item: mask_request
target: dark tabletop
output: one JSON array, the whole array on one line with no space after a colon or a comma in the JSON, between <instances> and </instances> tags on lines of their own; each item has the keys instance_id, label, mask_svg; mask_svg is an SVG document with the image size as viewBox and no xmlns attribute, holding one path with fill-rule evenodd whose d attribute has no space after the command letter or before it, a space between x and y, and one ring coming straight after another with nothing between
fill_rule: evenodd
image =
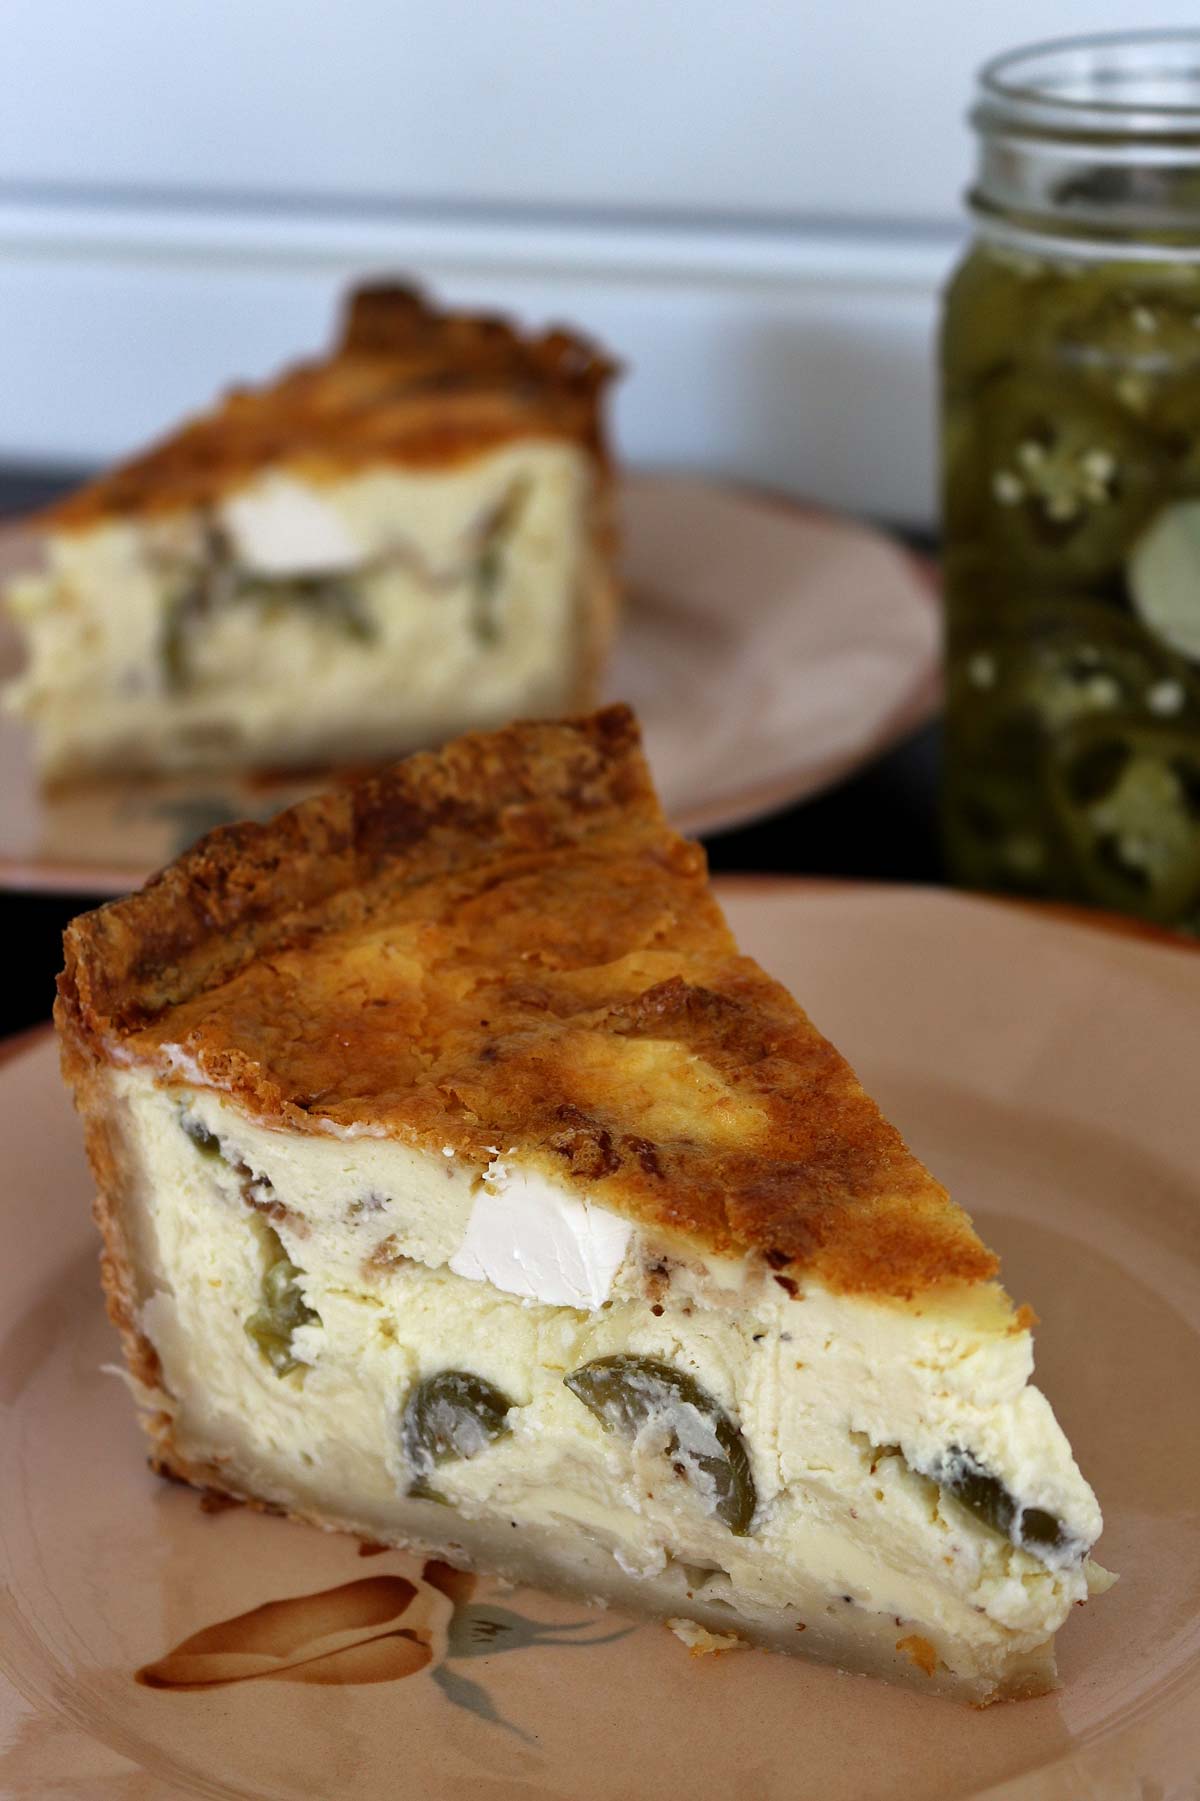
<instances>
[{"instance_id":1,"label":"dark tabletop","mask_svg":"<svg viewBox=\"0 0 1200 1801\"><path fill-rule=\"evenodd\" d=\"M940 738L937 726L922 730L837 787L764 820L705 838L712 871L771 873L937 884L945 880L937 834L936 807ZM68 919L104 897L84 893L44 895L0 891L0 940L9 946L5 981L0 990L0 1037L36 1024L49 1017L55 976L61 964L61 933ZM19 514L44 503L79 479L79 471L0 468L0 517Z\"/></svg>"}]
</instances>

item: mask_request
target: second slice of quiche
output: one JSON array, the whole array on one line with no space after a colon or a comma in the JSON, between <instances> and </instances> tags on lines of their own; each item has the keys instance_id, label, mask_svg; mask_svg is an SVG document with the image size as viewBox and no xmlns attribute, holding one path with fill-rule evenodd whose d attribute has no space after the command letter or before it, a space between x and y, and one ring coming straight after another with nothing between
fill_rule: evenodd
<instances>
[{"instance_id":1,"label":"second slice of quiche","mask_svg":"<svg viewBox=\"0 0 1200 1801\"><path fill-rule=\"evenodd\" d=\"M593 344L565 330L527 336L504 318L439 310L412 289L382 284L355 293L335 352L259 387L239 389L158 445L86 486L31 522L45 544L45 570L13 585L7 599L28 651L28 666L11 699L33 728L39 772L50 782L93 774L330 765L388 758L467 729L592 705L615 614L610 486L601 407L614 366Z\"/></svg>"},{"instance_id":2,"label":"second slice of quiche","mask_svg":"<svg viewBox=\"0 0 1200 1801\"><path fill-rule=\"evenodd\" d=\"M78 919L68 930L57 1018L98 1184L106 1285L160 1470L305 1518L675 1620L980 1703L1052 1687L1054 1631L1105 1577L1089 1560L1101 1513L1032 1374L1030 1324L996 1282L996 1260L786 991L738 951L707 885L703 853L664 824L628 712L615 708L589 719L470 737L259 825L218 831L137 894Z\"/></svg>"}]
</instances>

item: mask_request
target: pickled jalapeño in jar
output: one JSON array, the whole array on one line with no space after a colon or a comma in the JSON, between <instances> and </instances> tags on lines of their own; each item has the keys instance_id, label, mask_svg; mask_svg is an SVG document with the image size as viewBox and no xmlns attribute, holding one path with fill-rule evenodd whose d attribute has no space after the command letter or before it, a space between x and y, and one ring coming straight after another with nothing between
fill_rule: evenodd
<instances>
[{"instance_id":1,"label":"pickled jalape\u00f1o in jar","mask_svg":"<svg viewBox=\"0 0 1200 1801\"><path fill-rule=\"evenodd\" d=\"M1080 900L1200 934L1200 32L1126 34L1053 43L1002 56L983 70L973 121L981 139L980 172L970 198L977 233L946 294L942 341L944 522L947 617L946 847L953 877L971 886Z\"/></svg>"}]
</instances>

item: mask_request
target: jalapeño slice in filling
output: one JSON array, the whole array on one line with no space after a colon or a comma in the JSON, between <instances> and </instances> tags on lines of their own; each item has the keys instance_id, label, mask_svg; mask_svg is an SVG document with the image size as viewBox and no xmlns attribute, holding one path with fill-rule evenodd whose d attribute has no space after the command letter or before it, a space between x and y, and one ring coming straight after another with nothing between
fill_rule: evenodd
<instances>
[{"instance_id":1,"label":"jalape\u00f1o slice in filling","mask_svg":"<svg viewBox=\"0 0 1200 1801\"><path fill-rule=\"evenodd\" d=\"M640 1448L665 1456L695 1491L706 1511L722 1521L735 1536L745 1536L750 1530L757 1499L748 1453L740 1432L730 1416L692 1376L659 1359L626 1353L599 1358L566 1375L565 1384L606 1429L634 1442Z\"/></svg>"},{"instance_id":2,"label":"jalape\u00f1o slice in filling","mask_svg":"<svg viewBox=\"0 0 1200 1801\"><path fill-rule=\"evenodd\" d=\"M408 1494L426 1499L443 1500L430 1478L435 1468L448 1462L473 1458L510 1431L506 1418L514 1402L495 1385L477 1374L457 1369L445 1369L421 1380L409 1395L401 1419L401 1443L410 1474Z\"/></svg>"}]
</instances>

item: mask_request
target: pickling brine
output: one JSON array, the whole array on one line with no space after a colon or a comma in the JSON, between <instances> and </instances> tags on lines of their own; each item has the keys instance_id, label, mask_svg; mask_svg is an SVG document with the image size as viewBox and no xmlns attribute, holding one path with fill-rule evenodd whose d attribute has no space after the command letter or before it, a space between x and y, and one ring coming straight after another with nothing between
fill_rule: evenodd
<instances>
[{"instance_id":1,"label":"pickling brine","mask_svg":"<svg viewBox=\"0 0 1200 1801\"><path fill-rule=\"evenodd\" d=\"M1200 933L1200 202L1172 183L1137 184L1118 105L1105 101L1114 167L1105 166L1093 90L1102 79L1115 94L1129 39L1029 51L1052 95L1031 125L1015 173L1011 118L1006 149L987 160L973 200L983 228L949 287L943 326L943 486L947 623L946 848L953 876L967 885L1080 900ZM1007 103L992 97L975 116L987 143ZM1057 167L1072 128L1087 145L1086 156ZM1026 97L1039 79L1019 70L1013 91ZM1053 60L1070 54L1074 73L1052 75ZM1046 115L1066 111L1067 123L1052 131ZM1194 120L1200 156L1200 91Z\"/></svg>"}]
</instances>

